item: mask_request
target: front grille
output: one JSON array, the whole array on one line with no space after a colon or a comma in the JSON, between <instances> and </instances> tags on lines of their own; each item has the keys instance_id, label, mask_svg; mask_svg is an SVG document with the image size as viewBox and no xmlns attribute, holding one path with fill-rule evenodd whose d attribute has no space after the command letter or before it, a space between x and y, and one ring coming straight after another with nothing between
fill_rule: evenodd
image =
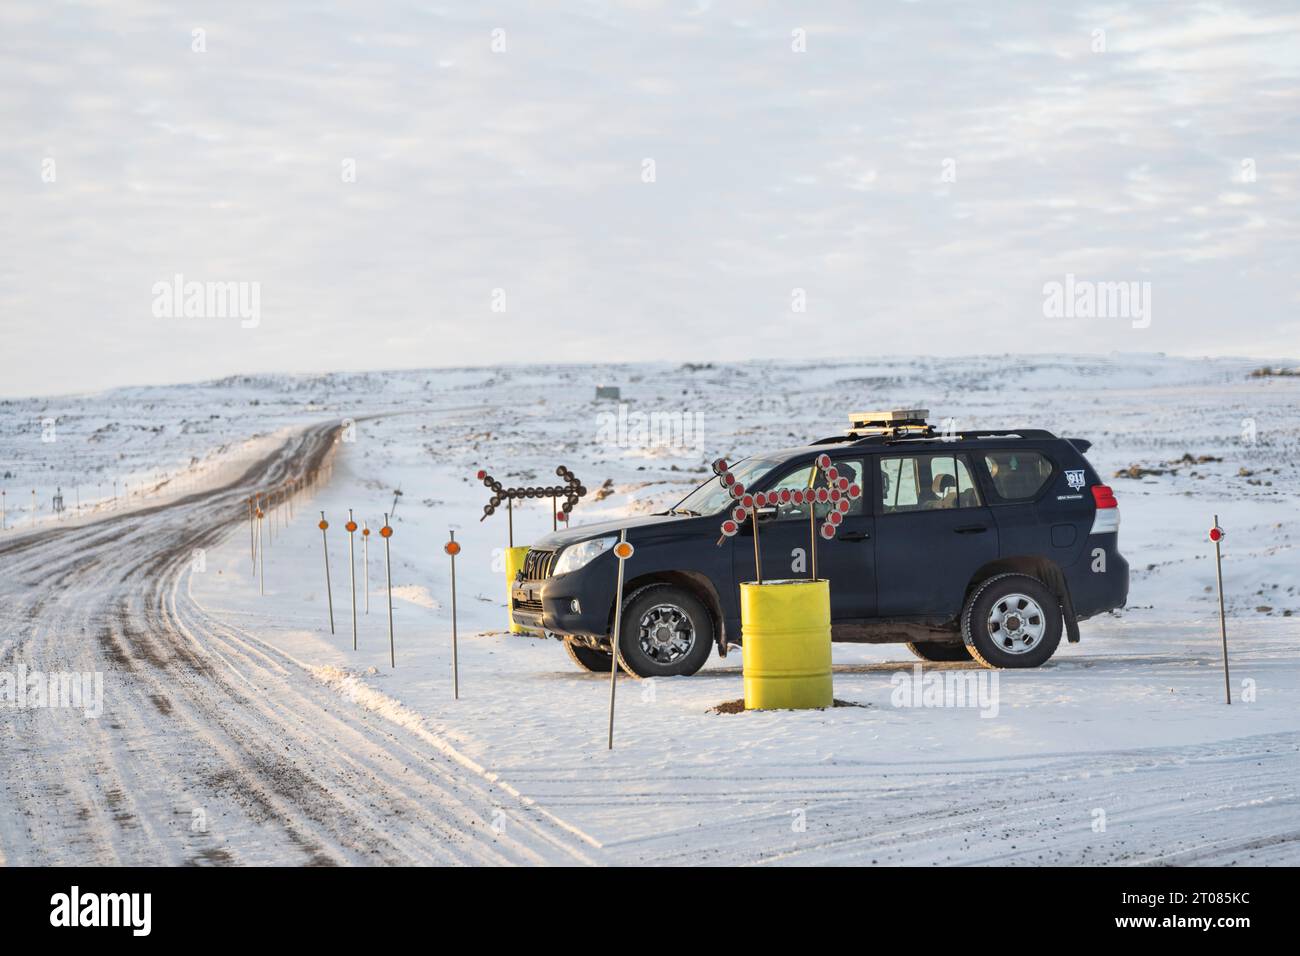
<instances>
[{"instance_id":1,"label":"front grille","mask_svg":"<svg viewBox=\"0 0 1300 956\"><path fill-rule=\"evenodd\" d=\"M526 554L523 569L524 579L529 580L544 580L550 576L555 562L557 552L536 550L530 549Z\"/></svg>"},{"instance_id":2,"label":"front grille","mask_svg":"<svg viewBox=\"0 0 1300 956\"><path fill-rule=\"evenodd\" d=\"M541 599L525 601L516 599L513 602L513 609L534 612L539 614L543 613L543 607Z\"/></svg>"}]
</instances>

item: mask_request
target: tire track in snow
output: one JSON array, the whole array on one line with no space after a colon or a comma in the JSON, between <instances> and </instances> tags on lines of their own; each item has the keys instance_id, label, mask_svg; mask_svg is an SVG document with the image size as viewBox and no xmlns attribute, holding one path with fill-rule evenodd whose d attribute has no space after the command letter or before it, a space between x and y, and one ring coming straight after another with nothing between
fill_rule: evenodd
<instances>
[{"instance_id":1,"label":"tire track in snow","mask_svg":"<svg viewBox=\"0 0 1300 956\"><path fill-rule=\"evenodd\" d=\"M0 653L7 668L21 662L33 669L104 673L105 714L96 720L56 707L10 711L0 729L0 857L13 864L508 863L591 862L588 847L499 785L451 759L432 741L367 713L261 642L200 609L182 585L193 548L207 547L246 526L245 502L252 491L322 467L334 447L336 424L306 428L230 484L169 503L72 527L33 532L0 544ZM505 807L514 823L499 833L491 826L494 812Z\"/></svg>"}]
</instances>

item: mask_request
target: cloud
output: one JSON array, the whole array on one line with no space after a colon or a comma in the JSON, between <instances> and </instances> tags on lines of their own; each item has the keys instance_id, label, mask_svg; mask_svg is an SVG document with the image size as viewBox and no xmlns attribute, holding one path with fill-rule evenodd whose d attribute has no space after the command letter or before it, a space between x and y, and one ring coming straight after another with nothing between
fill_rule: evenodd
<instances>
[{"instance_id":1,"label":"cloud","mask_svg":"<svg viewBox=\"0 0 1300 956\"><path fill-rule=\"evenodd\" d=\"M35 0L8 0L0 11L0 199L11 239L0 269L0 328L9 353L42 357L11 368L2 390L15 395L262 371L560 360L679 359L887 352L1142 350L1298 354L1293 279L1297 248L1300 17L1275 4L1058 6L918 4L871 10L851 1L819 6L815 22L796 8L755 7L740 18L719 4L613 3L544 12L525 2L445 9L381 2L321 13L318 4L223 4L198 17L163 5L99 3L53 11ZM1111 326L1094 335L1043 320L1041 286L1069 272L1099 281L1150 280L1162 305L1150 329ZM222 319L156 320L150 313L152 284L178 273L197 280L260 282L263 320L255 330ZM790 313L791 289L807 289L808 314ZM792 50L793 30L805 30L806 53Z\"/></svg>"}]
</instances>

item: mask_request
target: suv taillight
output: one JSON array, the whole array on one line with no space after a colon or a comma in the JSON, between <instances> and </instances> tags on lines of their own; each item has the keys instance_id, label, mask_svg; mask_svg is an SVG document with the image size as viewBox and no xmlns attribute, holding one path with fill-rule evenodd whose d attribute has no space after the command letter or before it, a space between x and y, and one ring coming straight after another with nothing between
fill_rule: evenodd
<instances>
[{"instance_id":1,"label":"suv taillight","mask_svg":"<svg viewBox=\"0 0 1300 956\"><path fill-rule=\"evenodd\" d=\"M1090 488L1095 501L1096 511L1090 534L1112 533L1117 532L1120 524L1120 517L1117 500L1112 489L1105 485L1095 485Z\"/></svg>"}]
</instances>

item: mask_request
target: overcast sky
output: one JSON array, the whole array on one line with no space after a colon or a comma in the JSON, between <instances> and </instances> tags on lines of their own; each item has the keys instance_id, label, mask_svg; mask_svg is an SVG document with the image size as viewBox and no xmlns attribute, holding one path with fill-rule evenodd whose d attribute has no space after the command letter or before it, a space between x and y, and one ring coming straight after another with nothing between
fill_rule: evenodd
<instances>
[{"instance_id":1,"label":"overcast sky","mask_svg":"<svg viewBox=\"0 0 1300 956\"><path fill-rule=\"evenodd\" d=\"M1188 354L1300 355L1300 13L1293 2L1181 4L960 3L566 3L547 13L538 2L189 3L4 1L0 6L0 335L8 396L261 372L524 362L1029 351L1164 351ZM1085 282L1150 282L1150 321L1047 317L1043 285L1070 274ZM260 322L247 329L237 315L157 316L156 285L180 274L187 282L259 284Z\"/></svg>"}]
</instances>

